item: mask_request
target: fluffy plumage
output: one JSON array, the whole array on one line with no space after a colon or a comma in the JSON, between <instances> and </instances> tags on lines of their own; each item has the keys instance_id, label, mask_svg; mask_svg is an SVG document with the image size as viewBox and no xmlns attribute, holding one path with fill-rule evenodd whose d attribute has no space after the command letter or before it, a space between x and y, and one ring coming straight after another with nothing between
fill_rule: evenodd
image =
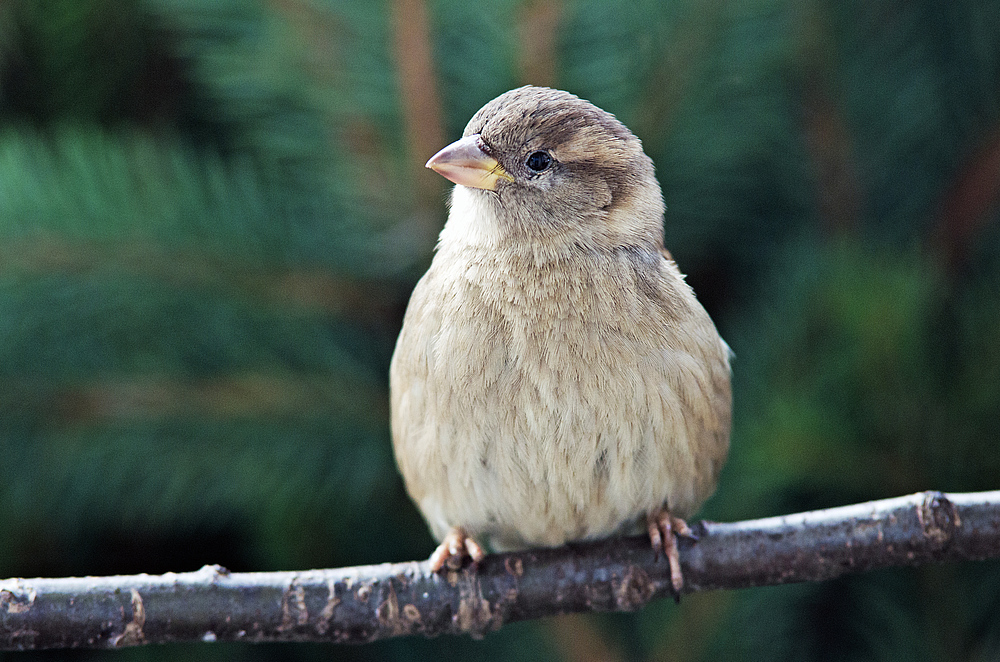
<instances>
[{"instance_id":1,"label":"fluffy plumage","mask_svg":"<svg viewBox=\"0 0 1000 662\"><path fill-rule=\"evenodd\" d=\"M614 116L569 93L524 86L487 103L468 123L463 139L428 162L463 170L448 177L467 184L454 187L449 217L430 268L413 291L390 368L393 447L407 487L438 540L446 542L434 565L467 552L478 558L477 541L506 550L605 536L635 528L646 521L671 540L671 515L690 516L712 492L728 450L731 402L728 348L663 247L663 202L652 164L638 140Z\"/></svg>"}]
</instances>

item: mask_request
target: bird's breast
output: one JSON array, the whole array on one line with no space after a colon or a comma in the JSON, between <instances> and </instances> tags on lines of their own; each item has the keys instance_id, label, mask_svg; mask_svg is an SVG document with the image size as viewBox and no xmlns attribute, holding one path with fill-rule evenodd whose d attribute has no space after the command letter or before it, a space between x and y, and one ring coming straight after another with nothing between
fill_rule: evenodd
<instances>
[{"instance_id":1,"label":"bird's breast","mask_svg":"<svg viewBox=\"0 0 1000 662\"><path fill-rule=\"evenodd\" d=\"M711 397L709 366L676 346L677 311L671 310L670 296L651 296L665 287L662 276L637 267L627 256L544 264L523 256L471 252L462 256L440 254L414 297L417 308L404 326L396 359L394 437L407 482L422 481L414 496L440 536L452 524L480 531L507 547L560 542L609 533L669 500L680 512L689 511L699 498L692 477L696 471L687 419L694 422L690 406Z\"/></svg>"}]
</instances>

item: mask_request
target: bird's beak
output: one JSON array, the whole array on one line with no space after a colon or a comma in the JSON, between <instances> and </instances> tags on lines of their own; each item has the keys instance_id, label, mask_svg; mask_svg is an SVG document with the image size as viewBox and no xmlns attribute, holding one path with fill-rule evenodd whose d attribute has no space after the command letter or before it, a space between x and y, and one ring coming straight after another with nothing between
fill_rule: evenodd
<instances>
[{"instance_id":1,"label":"bird's beak","mask_svg":"<svg viewBox=\"0 0 1000 662\"><path fill-rule=\"evenodd\" d=\"M464 186L494 191L499 180L513 181L512 177L502 168L497 160L487 154L482 147L482 141L478 133L461 139L443 148L427 162L426 166L451 181Z\"/></svg>"}]
</instances>

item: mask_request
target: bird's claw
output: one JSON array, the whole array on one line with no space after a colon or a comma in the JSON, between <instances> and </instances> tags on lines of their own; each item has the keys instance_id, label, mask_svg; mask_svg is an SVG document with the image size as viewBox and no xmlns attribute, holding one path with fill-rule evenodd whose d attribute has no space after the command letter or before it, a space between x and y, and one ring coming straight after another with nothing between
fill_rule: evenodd
<instances>
[{"instance_id":1,"label":"bird's claw","mask_svg":"<svg viewBox=\"0 0 1000 662\"><path fill-rule=\"evenodd\" d=\"M486 552L479 543L472 538L461 528L456 527L451 529L430 557L430 567L433 572L439 572L444 569L455 570L460 569L466 558L470 559L472 564L476 565L486 556Z\"/></svg>"},{"instance_id":2,"label":"bird's claw","mask_svg":"<svg viewBox=\"0 0 1000 662\"><path fill-rule=\"evenodd\" d=\"M697 541L697 537L688 525L683 519L673 516L668 509L664 508L650 514L647 518L648 533L656 557L662 551L669 564L672 588L678 600L683 586L683 576L680 565L679 552L676 540L676 536L682 536Z\"/></svg>"}]
</instances>

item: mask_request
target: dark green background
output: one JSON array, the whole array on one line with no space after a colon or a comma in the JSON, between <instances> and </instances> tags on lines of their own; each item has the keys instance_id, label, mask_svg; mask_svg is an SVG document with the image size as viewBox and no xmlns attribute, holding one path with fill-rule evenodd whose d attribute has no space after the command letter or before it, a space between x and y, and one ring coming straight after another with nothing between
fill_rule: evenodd
<instances>
[{"instance_id":1,"label":"dark green background","mask_svg":"<svg viewBox=\"0 0 1000 662\"><path fill-rule=\"evenodd\" d=\"M529 82L566 88L617 114L644 142L665 191L667 245L736 353L733 452L704 516L724 520L754 518L933 489L968 491L1000 488L1000 6L998 0L640 0L425 1L366 3L343 0L8 0L0 12L0 577L182 571L217 562L234 570L292 570L423 558L433 543L395 473L387 426L387 365L410 289L428 263L444 214L447 183L421 166L482 104L507 89ZM825 583L690 596L678 606L664 600L635 615L564 618L511 626L478 642L465 638L392 641L364 647L192 645L75 654L78 658L254 660L373 659L844 660L1000 660L1000 563L990 562L879 572Z\"/></svg>"}]
</instances>

